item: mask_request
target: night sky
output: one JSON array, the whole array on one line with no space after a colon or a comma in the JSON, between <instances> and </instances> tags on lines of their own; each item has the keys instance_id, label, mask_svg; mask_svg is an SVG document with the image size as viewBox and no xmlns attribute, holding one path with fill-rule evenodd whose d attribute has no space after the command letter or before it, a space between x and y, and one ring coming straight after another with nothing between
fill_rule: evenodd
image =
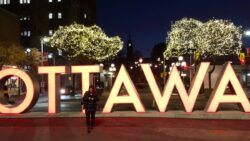
<instances>
[{"instance_id":1,"label":"night sky","mask_svg":"<svg viewBox=\"0 0 250 141\"><path fill-rule=\"evenodd\" d=\"M250 0L97 0L97 25L101 26L104 31L110 36L119 35L127 46L128 34L131 33L133 42L134 48L139 49L143 53L144 57L150 57L150 53L155 44L162 42L165 42L168 30L170 31L171 22L178 20L184 17L194 18L205 22L209 19L214 18L227 19L232 21L237 25L241 25L244 30L250 28ZM245 46L250 46L250 42L244 36Z\"/></svg>"}]
</instances>

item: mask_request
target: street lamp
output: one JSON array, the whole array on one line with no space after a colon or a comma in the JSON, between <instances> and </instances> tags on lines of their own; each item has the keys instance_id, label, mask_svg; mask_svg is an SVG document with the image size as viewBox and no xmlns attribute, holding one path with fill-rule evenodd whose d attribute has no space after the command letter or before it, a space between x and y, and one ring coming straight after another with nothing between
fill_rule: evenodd
<instances>
[{"instance_id":1,"label":"street lamp","mask_svg":"<svg viewBox=\"0 0 250 141\"><path fill-rule=\"evenodd\" d=\"M28 47L25 51L25 53L29 54L31 51L30 47L29 49Z\"/></svg>"},{"instance_id":2,"label":"street lamp","mask_svg":"<svg viewBox=\"0 0 250 141\"><path fill-rule=\"evenodd\" d=\"M246 30L245 32L244 30L244 35L246 36L250 36L250 30Z\"/></svg>"},{"instance_id":3,"label":"street lamp","mask_svg":"<svg viewBox=\"0 0 250 141\"><path fill-rule=\"evenodd\" d=\"M183 56L179 56L178 59L179 61L183 61Z\"/></svg>"},{"instance_id":4,"label":"street lamp","mask_svg":"<svg viewBox=\"0 0 250 141\"><path fill-rule=\"evenodd\" d=\"M41 56L42 54L41 59L41 65L43 66L44 65L43 61L44 63L44 44L48 42L49 41L48 37L42 37L40 41L41 41ZM41 79L42 79L41 82L41 91L43 94L44 90L44 77L42 74Z\"/></svg>"},{"instance_id":5,"label":"street lamp","mask_svg":"<svg viewBox=\"0 0 250 141\"><path fill-rule=\"evenodd\" d=\"M105 66L103 65L105 64L101 63L98 65L103 68Z\"/></svg>"},{"instance_id":6,"label":"street lamp","mask_svg":"<svg viewBox=\"0 0 250 141\"><path fill-rule=\"evenodd\" d=\"M53 64L55 67L55 57L53 53L49 53L48 55L48 59L53 59Z\"/></svg>"},{"instance_id":7,"label":"street lamp","mask_svg":"<svg viewBox=\"0 0 250 141\"><path fill-rule=\"evenodd\" d=\"M186 64L186 61L185 61L183 56L179 56L178 59L178 61L174 63L171 64L171 66L177 65L175 66L181 69L179 69L181 76L185 77L186 75L185 73L185 76L182 72L182 68L186 66L187 62ZM170 72L172 69L172 67L170 67Z\"/></svg>"},{"instance_id":8,"label":"street lamp","mask_svg":"<svg viewBox=\"0 0 250 141\"><path fill-rule=\"evenodd\" d=\"M31 50L30 48L26 48L25 50L25 54L28 56L30 56ZM28 64L25 65L24 63L24 68L28 70L29 70L29 68Z\"/></svg>"},{"instance_id":9,"label":"street lamp","mask_svg":"<svg viewBox=\"0 0 250 141\"><path fill-rule=\"evenodd\" d=\"M113 74L116 70L115 64L112 63L110 67L109 66L109 70L111 75L111 88L113 84L112 80L113 82Z\"/></svg>"},{"instance_id":10,"label":"street lamp","mask_svg":"<svg viewBox=\"0 0 250 141\"><path fill-rule=\"evenodd\" d=\"M43 65L44 59L44 44L48 42L49 41L48 37L42 37L41 40L41 53L42 55L41 60L42 62L41 64L43 67L44 63Z\"/></svg>"},{"instance_id":11,"label":"street lamp","mask_svg":"<svg viewBox=\"0 0 250 141\"><path fill-rule=\"evenodd\" d=\"M141 57L139 60L139 63L142 63L143 61L143 59Z\"/></svg>"},{"instance_id":12,"label":"street lamp","mask_svg":"<svg viewBox=\"0 0 250 141\"><path fill-rule=\"evenodd\" d=\"M178 59L177 63L176 61L176 66L179 67L180 67L180 72L181 76L185 77L185 75L183 75L182 68L186 66L186 60L185 62L183 56L179 56Z\"/></svg>"}]
</instances>

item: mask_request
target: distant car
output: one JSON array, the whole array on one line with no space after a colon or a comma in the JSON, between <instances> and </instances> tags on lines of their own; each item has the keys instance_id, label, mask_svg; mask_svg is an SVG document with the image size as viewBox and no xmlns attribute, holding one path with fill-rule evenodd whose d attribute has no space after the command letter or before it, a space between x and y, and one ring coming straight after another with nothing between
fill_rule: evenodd
<instances>
[{"instance_id":1,"label":"distant car","mask_svg":"<svg viewBox=\"0 0 250 141\"><path fill-rule=\"evenodd\" d=\"M63 95L74 95L73 92L73 87L72 86L68 86L66 87L62 87L60 90L60 94Z\"/></svg>"}]
</instances>

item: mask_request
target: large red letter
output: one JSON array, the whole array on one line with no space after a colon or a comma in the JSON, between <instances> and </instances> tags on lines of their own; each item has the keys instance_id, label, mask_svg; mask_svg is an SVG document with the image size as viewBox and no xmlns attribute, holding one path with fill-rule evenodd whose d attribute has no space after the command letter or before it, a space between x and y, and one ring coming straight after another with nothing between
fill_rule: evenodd
<instances>
[{"instance_id":1,"label":"large red letter","mask_svg":"<svg viewBox=\"0 0 250 141\"><path fill-rule=\"evenodd\" d=\"M192 81L188 94L181 79L179 72L175 66L173 68L171 71L169 78L165 86L164 90L163 95L161 93L154 78L153 74L149 65L150 64L143 64L141 65L151 90L155 100L160 112L165 112L171 95L173 91L174 87L176 87L186 111L187 112L192 112L194 105L200 90L200 88L204 79L206 73L209 66L209 63L201 63L195 76Z\"/></svg>"},{"instance_id":2,"label":"large red letter","mask_svg":"<svg viewBox=\"0 0 250 141\"><path fill-rule=\"evenodd\" d=\"M60 95L58 87L59 83L58 84L59 78L59 73L65 73L65 66L57 66L53 67L39 67L38 69L38 73L41 74L48 74L48 113L50 113L52 114L60 112Z\"/></svg>"},{"instance_id":3,"label":"large red letter","mask_svg":"<svg viewBox=\"0 0 250 141\"><path fill-rule=\"evenodd\" d=\"M145 112L145 110L141 101L140 100L138 93L135 88L124 66L125 65L122 65L119 72L112 89L109 97L107 101L103 110L103 113L110 113L114 104L119 104L132 103L134 106L137 112ZM123 83L126 89L127 89L128 95L118 96L120 88L122 88L121 87Z\"/></svg>"},{"instance_id":4,"label":"large red letter","mask_svg":"<svg viewBox=\"0 0 250 141\"><path fill-rule=\"evenodd\" d=\"M17 69L6 69L0 71L0 79L1 81L4 77L13 76L13 75L18 77L23 80L26 86L27 92L25 97L22 103L17 106L12 108L6 107L1 104L0 105L0 112L3 113L12 114L16 114L28 111L29 109L33 107L37 100L39 96L39 89L38 82L33 78L32 80L31 78L27 73L21 70Z\"/></svg>"},{"instance_id":5,"label":"large red letter","mask_svg":"<svg viewBox=\"0 0 250 141\"><path fill-rule=\"evenodd\" d=\"M90 66L72 66L72 73L81 73L82 87L82 97L83 97L85 93L88 89L90 80L89 77L90 73L99 73L100 71L100 66L98 65L94 65ZM83 111L84 113L84 110Z\"/></svg>"},{"instance_id":6,"label":"large red letter","mask_svg":"<svg viewBox=\"0 0 250 141\"><path fill-rule=\"evenodd\" d=\"M232 67L230 63L228 62L229 63L225 64L220 76L217 81L215 86L212 92L209 100L207 105L205 109L208 112L216 112L220 103L240 103L243 108L245 112L250 112L250 104L242 87ZM236 94L230 95L224 95L225 90L229 82L231 82L232 86L234 89Z\"/></svg>"}]
</instances>

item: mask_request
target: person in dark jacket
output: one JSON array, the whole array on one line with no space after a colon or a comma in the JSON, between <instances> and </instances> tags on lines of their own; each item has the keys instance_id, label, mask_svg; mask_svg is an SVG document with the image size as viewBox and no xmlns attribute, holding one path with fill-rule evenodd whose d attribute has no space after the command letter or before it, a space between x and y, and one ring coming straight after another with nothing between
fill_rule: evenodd
<instances>
[{"instance_id":1,"label":"person in dark jacket","mask_svg":"<svg viewBox=\"0 0 250 141\"><path fill-rule=\"evenodd\" d=\"M91 85L89 88L89 90L85 92L83 99L82 98L82 103L85 110L86 118L86 122L88 130L88 134L89 133L91 128L92 130L94 126L95 117L95 115L97 108L97 101L99 100L96 94L95 93L94 87ZM91 118L91 123L90 121Z\"/></svg>"}]
</instances>

